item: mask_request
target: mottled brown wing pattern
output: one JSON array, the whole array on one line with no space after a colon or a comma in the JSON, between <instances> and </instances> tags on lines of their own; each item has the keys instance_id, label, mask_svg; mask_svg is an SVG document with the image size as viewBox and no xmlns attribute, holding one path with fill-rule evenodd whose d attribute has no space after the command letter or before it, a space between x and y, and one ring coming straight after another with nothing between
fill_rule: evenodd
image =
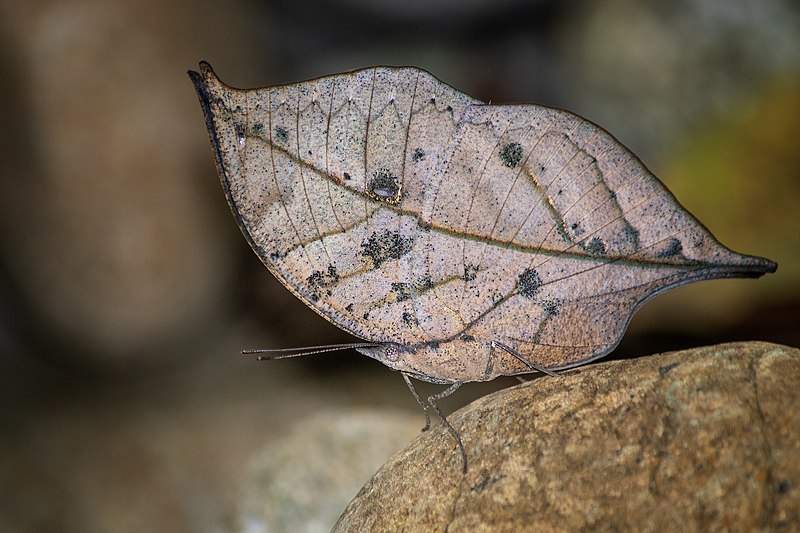
<instances>
[{"instance_id":1,"label":"mottled brown wing pattern","mask_svg":"<svg viewBox=\"0 0 800 533\"><path fill-rule=\"evenodd\" d=\"M523 360L495 347L498 341L537 365L553 368L574 366L605 354L617 344L634 310L651 296L669 288L701 279L759 275L776 267L768 260L736 254L724 247L682 207L640 161L602 129L568 112L532 105L486 105L455 90L419 69L378 67L284 86L243 91L224 86L205 63L200 74L192 74L205 112L223 186L245 236L267 266L298 297L337 326L381 346L359 350L395 368L433 381L460 382L531 371Z\"/></svg>"}]
</instances>

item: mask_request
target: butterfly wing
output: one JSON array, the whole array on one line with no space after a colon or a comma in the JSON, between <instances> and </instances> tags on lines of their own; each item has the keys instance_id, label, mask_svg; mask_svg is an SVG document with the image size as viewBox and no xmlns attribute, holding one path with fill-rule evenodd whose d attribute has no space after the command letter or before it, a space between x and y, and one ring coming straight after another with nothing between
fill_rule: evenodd
<instances>
[{"instance_id":1,"label":"butterfly wing","mask_svg":"<svg viewBox=\"0 0 800 533\"><path fill-rule=\"evenodd\" d=\"M223 85L206 62L201 64L201 73L191 73L204 110L222 184L232 210L248 242L271 272L294 294L333 324L359 337L378 342L393 342L405 345L429 341L420 328L408 326L413 292L427 288L425 279L414 280L412 256L421 222L420 216L429 177L436 174L466 106L478 102L419 70L410 68L372 68L295 84L255 90L239 90Z\"/></svg>"},{"instance_id":2,"label":"butterfly wing","mask_svg":"<svg viewBox=\"0 0 800 533\"><path fill-rule=\"evenodd\" d=\"M388 365L434 379L465 381L530 370L517 358L491 350L492 341L500 342L542 366L564 369L606 354L617 344L635 309L653 295L684 283L720 277L755 276L776 269L769 260L737 254L722 246L629 151L598 126L567 112L535 105L487 105L466 96L418 69L378 67L296 84L256 90L239 90L224 86L205 63L194 77L205 112L223 186L234 214L254 250L280 281L312 308L339 327L367 340L400 346L415 354L412 362L386 361Z\"/></svg>"}]
</instances>

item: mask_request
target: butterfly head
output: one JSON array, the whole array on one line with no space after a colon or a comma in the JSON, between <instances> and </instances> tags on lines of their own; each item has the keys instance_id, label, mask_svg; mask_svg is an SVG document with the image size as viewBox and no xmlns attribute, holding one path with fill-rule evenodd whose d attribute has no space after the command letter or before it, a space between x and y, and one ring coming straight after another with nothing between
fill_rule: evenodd
<instances>
[{"instance_id":1,"label":"butterfly head","mask_svg":"<svg viewBox=\"0 0 800 533\"><path fill-rule=\"evenodd\" d=\"M357 351L381 362L392 369L403 371L409 371L408 357L414 354L415 350L395 343L383 343L371 346L356 348Z\"/></svg>"},{"instance_id":2,"label":"butterfly head","mask_svg":"<svg viewBox=\"0 0 800 533\"><path fill-rule=\"evenodd\" d=\"M356 347L357 351L381 362L392 369L403 372L421 380L436 383L450 383L456 381L476 379L469 376L464 377L460 374L451 376L453 368L440 366L442 362L446 364L454 360L445 356L444 361L439 357L442 353L442 346L434 341L417 345L412 347L395 343L384 343L363 347Z\"/></svg>"}]
</instances>

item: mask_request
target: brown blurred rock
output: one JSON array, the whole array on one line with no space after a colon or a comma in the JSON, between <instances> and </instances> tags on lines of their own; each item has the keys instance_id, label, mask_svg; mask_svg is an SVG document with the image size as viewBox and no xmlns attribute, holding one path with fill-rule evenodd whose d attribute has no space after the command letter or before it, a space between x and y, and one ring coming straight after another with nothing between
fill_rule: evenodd
<instances>
[{"instance_id":1,"label":"brown blurred rock","mask_svg":"<svg viewBox=\"0 0 800 533\"><path fill-rule=\"evenodd\" d=\"M796 529L800 523L800 353L798 349L763 343L736 343L587 366L574 375L539 379L480 399L448 418L461 433L470 460L468 473L462 477L460 457L451 436L439 426L396 455L368 482L342 515L334 531L488 531L615 530L678 531Z\"/></svg>"},{"instance_id":2,"label":"brown blurred rock","mask_svg":"<svg viewBox=\"0 0 800 533\"><path fill-rule=\"evenodd\" d=\"M369 477L399 448L420 432L421 416L398 410L373 410L340 408L319 413L298 423L285 435L269 444L254 461L246 478L238 514L239 529L246 532L327 532L347 503Z\"/></svg>"},{"instance_id":3,"label":"brown blurred rock","mask_svg":"<svg viewBox=\"0 0 800 533\"><path fill-rule=\"evenodd\" d=\"M197 336L219 320L220 303L230 281L232 243L239 237L228 215L216 177L199 105L185 71L204 57L217 58L233 73L258 59L241 53L251 40L248 12L233 5L200 8L187 0L110 4L98 0L24 3L0 0L0 62L5 67L0 93L8 104L3 123L2 146L6 149L0 167L0 258L21 302L39 321L38 333L61 334L75 351L109 360L150 353L162 359L165 346Z\"/></svg>"}]
</instances>

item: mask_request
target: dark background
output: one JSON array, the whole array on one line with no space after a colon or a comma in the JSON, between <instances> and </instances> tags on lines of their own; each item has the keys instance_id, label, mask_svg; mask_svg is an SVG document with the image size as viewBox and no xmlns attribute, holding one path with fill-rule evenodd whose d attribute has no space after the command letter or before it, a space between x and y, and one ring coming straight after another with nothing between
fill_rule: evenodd
<instances>
[{"instance_id":1,"label":"dark background","mask_svg":"<svg viewBox=\"0 0 800 533\"><path fill-rule=\"evenodd\" d=\"M416 414L417 407L398 375L352 351L260 364L237 353L244 347L292 347L350 340L292 297L260 264L238 231L218 184L200 108L185 71L206 58L225 82L240 87L275 85L377 64L419 66L474 97L497 103L532 102L569 109L603 126L639 156L722 242L736 251L769 257L779 263L778 273L761 279L704 282L661 295L638 313L614 357L627 357L733 340L764 340L800 346L800 283L800 7L790 0L570 1L476 0L324 0L260 2L244 0L206 8L184 0L115 4L103 1L23 2L0 0L0 150L0 531L218 530L242 523L237 510L251 459L300 420L326 409L399 408ZM463 387L445 406L449 411L512 380Z\"/></svg>"}]
</instances>

